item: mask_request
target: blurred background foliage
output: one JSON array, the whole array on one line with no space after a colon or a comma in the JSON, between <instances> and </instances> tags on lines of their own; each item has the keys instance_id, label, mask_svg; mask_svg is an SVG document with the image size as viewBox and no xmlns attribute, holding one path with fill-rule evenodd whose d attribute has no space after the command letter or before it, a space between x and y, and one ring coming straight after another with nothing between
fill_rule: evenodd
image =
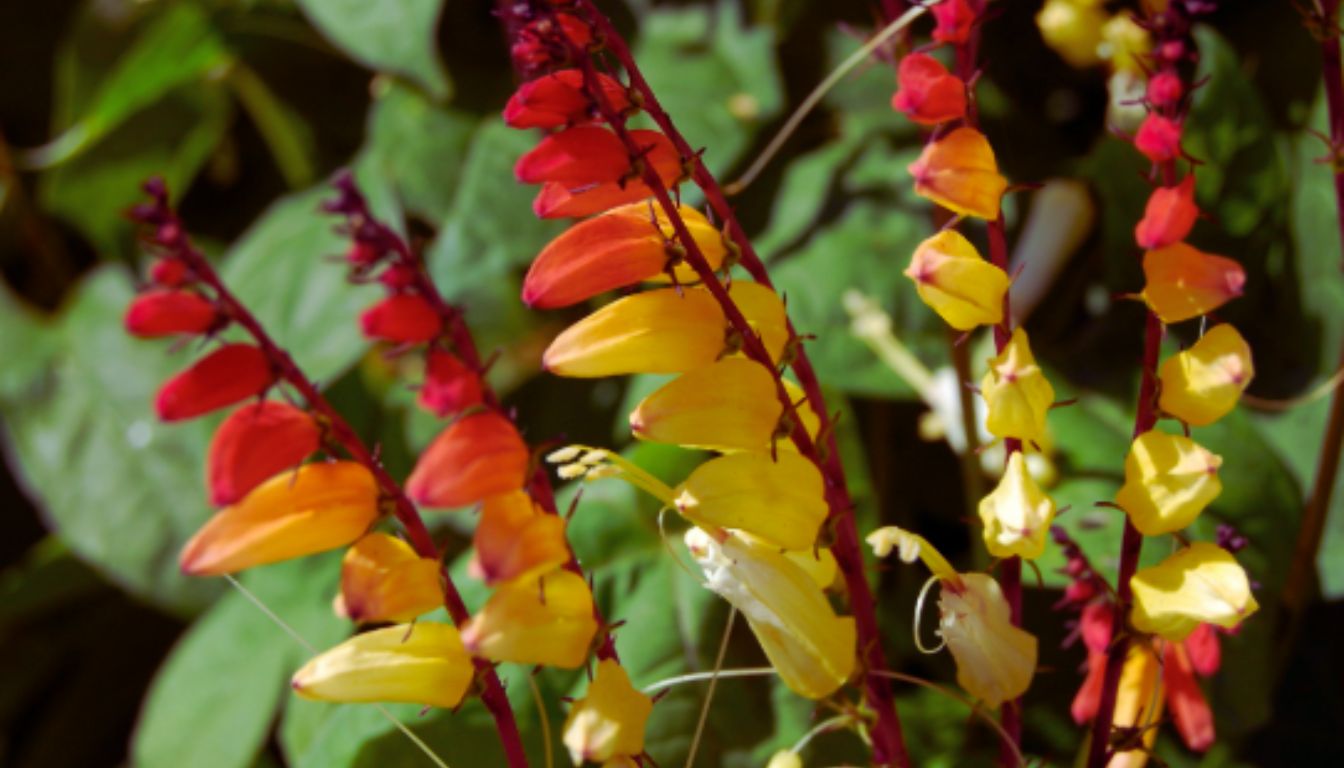
<instances>
[{"instance_id":1,"label":"blurred background foliage","mask_svg":"<svg viewBox=\"0 0 1344 768\"><path fill-rule=\"evenodd\" d=\"M201 467L213 420L164 427L150 417L151 393L192 351L127 339L119 322L144 257L124 214L146 176L163 175L192 231L232 285L400 474L440 425L412 407L413 367L368 349L352 319L377 294L344 281L333 222L316 211L328 176L350 166L377 208L422 246L442 290L463 306L483 348L500 354L491 374L532 436L624 445L628 405L652 380L567 382L538 374L539 349L571 315L530 313L517 299L521 270L561 225L536 221L510 168L536 137L503 128L497 114L514 85L502 34L485 0L52 0L0 4L0 424L6 470L0 492L0 764L19 767L111 765L220 767L423 765L423 758L372 709L295 701L285 682L307 653L236 592L177 574L176 550L207 515ZM857 286L892 315L899 338L932 369L949 366L953 340L900 274L913 246L935 226L904 172L921 139L888 105L894 82L889 62L872 61L831 93L757 183L737 199L742 219L767 257L842 413L842 436L863 520L912 526L970 565L974 550L958 459L945 443L919 439L917 394L850 332L841 296ZM1225 311L1255 348L1258 398L1287 398L1309 391L1333 374L1344 330L1344 275L1326 152L1317 50L1290 3L1228 3L1197 33L1203 60L1187 146L1197 158L1202 220L1191 242L1242 261L1249 275L1248 294ZM1105 75L1070 69L1041 43L1031 1L1006 3L986 31L982 118L1011 180L1081 179L1096 215L1027 324L1056 385L1080 402L1052 415L1062 519L1102 568L1113 568L1120 518L1094 506L1118 488L1133 408L1142 311L1120 297L1141 284L1130 232L1148 193L1141 159L1107 132ZM1294 633L1286 632L1279 597L1326 420L1328 397L1281 412L1245 408L1199 437L1226 460L1225 489L1196 534L1231 523L1252 542L1244 555L1265 610L1225 644L1225 667L1209 686L1221 739L1207 756L1190 755L1164 734L1158 752L1172 765L1344 765L1344 662L1331 645L1344 624L1344 494L1336 494L1318 561L1320 588ZM873 24L875 2L613 0L604 4L636 43L636 56L667 108L716 173L735 179L792 109ZM726 615L665 552L649 502L623 486L588 487L570 531L608 616L624 620L619 648L638 684L709 665ZM1069 766L1081 740L1067 713L1082 657L1059 613L1057 559L1042 565L1044 589L1028 591L1028 625L1041 634L1045 664L1027 698L1027 751ZM721 683L700 764L753 767L814 723L811 706L762 681ZM330 612L338 555L249 571L242 580L309 642L324 647L349 631ZM901 712L919 765L989 765L996 746L956 702L917 689L901 693ZM500 765L493 731L481 706L469 704L456 715L393 707L454 766ZM917 572L882 572L882 615L889 643L907 672L950 681L948 659L914 654L909 629ZM647 748L665 766L683 761L702 690L682 686L656 707ZM540 723L521 669L506 671L532 755L541 757ZM537 677L555 726L580 676L549 671ZM688 454L640 445L635 459L667 479L687 471ZM849 736L815 741L818 764L862 759ZM470 523L446 514L431 521L462 550ZM760 662L747 632L736 633L729 665ZM1022 193L1009 206L1014 235L1034 203ZM484 596L457 563L470 604ZM1042 208L1047 228L1073 223Z\"/></svg>"}]
</instances>

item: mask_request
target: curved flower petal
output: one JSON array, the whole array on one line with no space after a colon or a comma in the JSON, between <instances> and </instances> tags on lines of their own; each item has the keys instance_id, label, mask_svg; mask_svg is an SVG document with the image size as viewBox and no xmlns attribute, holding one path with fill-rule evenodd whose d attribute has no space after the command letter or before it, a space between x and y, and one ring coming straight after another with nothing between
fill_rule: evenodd
<instances>
[{"instance_id":1,"label":"curved flower petal","mask_svg":"<svg viewBox=\"0 0 1344 768\"><path fill-rule=\"evenodd\" d=\"M1009 286L1009 278L1002 269L984 260L972 244L958 232L948 229L924 240L916 249L905 275L914 281L919 297L952 327L959 330L969 330L979 326L1000 323L1003 317L1003 300Z\"/></svg>"},{"instance_id":2,"label":"curved flower petal","mask_svg":"<svg viewBox=\"0 0 1344 768\"><path fill-rule=\"evenodd\" d=\"M580 667L586 660L598 626L593 614L593 598L588 585L582 577L565 570L557 570L535 581L518 580L501 585L491 596L484 607L463 627L462 638L467 648L475 654L493 661L552 666L570 669Z\"/></svg>"},{"instance_id":3,"label":"curved flower petal","mask_svg":"<svg viewBox=\"0 0 1344 768\"><path fill-rule=\"evenodd\" d=\"M777 398L774 380L770 373L756 362L742 358L725 358L711 365L691 371L668 383L645 398L629 416L634 437L655 442L720 450L768 450L783 412L783 406Z\"/></svg>"},{"instance_id":4,"label":"curved flower petal","mask_svg":"<svg viewBox=\"0 0 1344 768\"><path fill-rule=\"evenodd\" d=\"M828 513L823 478L813 462L794 453L779 451L773 458L769 453L752 451L720 456L701 465L675 490L677 511L695 524L710 528L741 529L770 544L786 550L807 550L813 548L820 527Z\"/></svg>"},{"instance_id":5,"label":"curved flower petal","mask_svg":"<svg viewBox=\"0 0 1344 768\"><path fill-rule=\"evenodd\" d=\"M460 418L439 434L421 456L405 485L407 494L417 503L432 507L460 507L478 502L487 497L523 487L530 458L529 451L514 425L499 413L491 411L477 413Z\"/></svg>"},{"instance_id":6,"label":"curved flower petal","mask_svg":"<svg viewBox=\"0 0 1344 768\"><path fill-rule=\"evenodd\" d=\"M1029 686L1035 670L1037 658L1037 639L1011 623L1009 607L996 581L986 574L970 573L960 575L960 585L944 581L939 603L941 615L940 632L956 662L958 683L967 691L992 707L1022 695Z\"/></svg>"},{"instance_id":7,"label":"curved flower petal","mask_svg":"<svg viewBox=\"0 0 1344 768\"><path fill-rule=\"evenodd\" d=\"M1028 470L1024 455L1021 451L1015 451L1009 458L1005 471L997 487L980 502L978 509L984 527L983 538L991 556L1002 558L1016 556L1028 559L1038 558L1044 552L1048 533L1055 514L1055 502L1040 489Z\"/></svg>"},{"instance_id":8,"label":"curved flower petal","mask_svg":"<svg viewBox=\"0 0 1344 768\"><path fill-rule=\"evenodd\" d=\"M341 593L337 602L337 612L356 622L407 622L442 605L444 596L438 560L422 558L402 539L383 533L376 532L363 536L344 555L341 572Z\"/></svg>"},{"instance_id":9,"label":"curved flower petal","mask_svg":"<svg viewBox=\"0 0 1344 768\"><path fill-rule=\"evenodd\" d=\"M1147 537L1178 531L1192 523L1202 510L1220 494L1222 486L1217 474L1222 459L1188 438L1150 429L1134 440L1125 464L1126 481L1117 494L1116 503L1125 510L1134 526Z\"/></svg>"},{"instance_id":10,"label":"curved flower petal","mask_svg":"<svg viewBox=\"0 0 1344 768\"><path fill-rule=\"evenodd\" d=\"M1160 409L1193 426L1205 426L1218 420L1231 411L1254 375L1250 347L1231 324L1221 324L1211 329L1189 349L1172 356L1163 362L1158 371L1161 384Z\"/></svg>"},{"instance_id":11,"label":"curved flower petal","mask_svg":"<svg viewBox=\"0 0 1344 768\"><path fill-rule=\"evenodd\" d=\"M360 634L312 659L293 676L291 686L301 698L332 702L405 702L451 709L460 703L474 678L474 666L455 628L445 624L419 622L412 625L398 625Z\"/></svg>"},{"instance_id":12,"label":"curved flower petal","mask_svg":"<svg viewBox=\"0 0 1344 768\"><path fill-rule=\"evenodd\" d=\"M653 700L633 687L628 674L618 662L608 659L599 662L595 675L584 697L573 704L563 727L563 740L575 765L588 761L603 763L616 758L636 756L643 752L645 728L653 707Z\"/></svg>"},{"instance_id":13,"label":"curved flower petal","mask_svg":"<svg viewBox=\"0 0 1344 768\"><path fill-rule=\"evenodd\" d=\"M1232 629L1259 607L1250 590L1250 583L1245 571L1227 550L1206 542L1194 542L1188 547L1170 556L1158 565L1139 570L1131 579L1134 601L1131 619L1136 629L1174 641L1185 640L1202 622Z\"/></svg>"},{"instance_id":14,"label":"curved flower petal","mask_svg":"<svg viewBox=\"0 0 1344 768\"><path fill-rule=\"evenodd\" d=\"M960 127L927 145L920 156L908 169L914 178L916 193L958 214L989 220L996 219L999 215L1000 201L1007 187L1007 180L999 174L992 148L984 135L972 128Z\"/></svg>"}]
</instances>

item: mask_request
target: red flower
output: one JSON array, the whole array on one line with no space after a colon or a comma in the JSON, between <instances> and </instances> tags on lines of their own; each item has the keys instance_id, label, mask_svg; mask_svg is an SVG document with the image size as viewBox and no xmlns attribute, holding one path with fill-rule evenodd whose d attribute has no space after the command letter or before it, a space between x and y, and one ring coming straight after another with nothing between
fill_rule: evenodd
<instances>
[{"instance_id":1,"label":"red flower","mask_svg":"<svg viewBox=\"0 0 1344 768\"><path fill-rule=\"evenodd\" d=\"M386 298L363 313L359 319L364 335L370 338L400 343L416 343L429 341L438 335L442 327L441 318L431 305L421 296L414 294L397 294Z\"/></svg>"},{"instance_id":2,"label":"red flower","mask_svg":"<svg viewBox=\"0 0 1344 768\"><path fill-rule=\"evenodd\" d=\"M206 480L211 504L219 506L234 504L267 479L296 466L319 448L320 429L308 413L287 403L269 400L243 406L236 410L220 424L211 441L206 462Z\"/></svg>"},{"instance_id":3,"label":"red flower","mask_svg":"<svg viewBox=\"0 0 1344 768\"><path fill-rule=\"evenodd\" d=\"M967 105L965 83L959 78L950 74L941 62L927 54L913 53L902 59L898 71L899 89L892 99L892 108L901 112L914 122L925 125L935 125L964 117Z\"/></svg>"},{"instance_id":4,"label":"red flower","mask_svg":"<svg viewBox=\"0 0 1344 768\"><path fill-rule=\"evenodd\" d=\"M431 507L460 507L476 503L487 497L522 488L530 458L528 449L514 425L506 418L496 412L482 412L459 419L439 434L421 456L405 485L406 492L417 503Z\"/></svg>"},{"instance_id":5,"label":"red flower","mask_svg":"<svg viewBox=\"0 0 1344 768\"><path fill-rule=\"evenodd\" d=\"M601 212L616 206L649 197L652 193L640 179L625 146L615 134L606 128L592 125L570 128L548 136L535 148L520 158L515 167L515 176L524 183L544 183L534 202L534 211L542 218L579 217ZM666 136L653 130L633 130L630 135L641 151L638 161L650 164L665 184L672 184L681 173L681 159Z\"/></svg>"},{"instance_id":6,"label":"red flower","mask_svg":"<svg viewBox=\"0 0 1344 768\"><path fill-rule=\"evenodd\" d=\"M505 123L515 128L552 128L582 122L589 118L594 108L583 88L583 72L577 69L565 69L538 78L522 84L506 105L503 114ZM607 75L597 72L598 85L608 101L615 110L625 110L630 104L624 85Z\"/></svg>"},{"instance_id":7,"label":"red flower","mask_svg":"<svg viewBox=\"0 0 1344 768\"><path fill-rule=\"evenodd\" d=\"M1187 176L1176 186L1158 188L1151 194L1146 207L1144 216L1135 228L1135 237L1138 245L1145 250L1159 249L1182 241L1191 231L1199 213L1194 201L1195 191L1195 180L1192 174Z\"/></svg>"},{"instance_id":8,"label":"red flower","mask_svg":"<svg viewBox=\"0 0 1344 768\"><path fill-rule=\"evenodd\" d=\"M451 353L436 350L429 353L426 365L426 378L418 397L419 405L439 417L460 412L483 401L482 385L479 377Z\"/></svg>"},{"instance_id":9,"label":"red flower","mask_svg":"<svg viewBox=\"0 0 1344 768\"><path fill-rule=\"evenodd\" d=\"M539 19L530 23L519 32L517 40L511 47L511 56L522 69L532 69L549 63L554 59L564 59L568 53L564 44L556 35L556 27L573 46L586 47L592 42L592 34L586 24L571 14L560 13L556 15L554 23L550 18Z\"/></svg>"},{"instance_id":10,"label":"red flower","mask_svg":"<svg viewBox=\"0 0 1344 768\"><path fill-rule=\"evenodd\" d=\"M154 261L149 270L149 274L151 281L158 285L168 287L176 287L185 282L187 275L187 267L183 261L177 258L165 257Z\"/></svg>"},{"instance_id":11,"label":"red flower","mask_svg":"<svg viewBox=\"0 0 1344 768\"><path fill-rule=\"evenodd\" d=\"M228 344L219 348L164 384L156 396L155 407L160 419L170 421L192 418L246 399L264 392L275 380L276 376L265 354L257 347L246 344Z\"/></svg>"},{"instance_id":12,"label":"red flower","mask_svg":"<svg viewBox=\"0 0 1344 768\"><path fill-rule=\"evenodd\" d=\"M1148 83L1146 92L1147 100L1155 107L1166 107L1174 105L1180 100L1183 94L1183 86L1179 76L1172 72L1159 72L1151 77Z\"/></svg>"},{"instance_id":13,"label":"red flower","mask_svg":"<svg viewBox=\"0 0 1344 768\"><path fill-rule=\"evenodd\" d=\"M931 37L940 42L958 44L964 43L969 39L971 28L976 18L976 11L972 9L968 0L945 0L932 8L931 12L937 23Z\"/></svg>"},{"instance_id":14,"label":"red flower","mask_svg":"<svg viewBox=\"0 0 1344 768\"><path fill-rule=\"evenodd\" d=\"M1135 147L1153 163L1161 163L1176 159L1181 153L1180 144L1182 127L1180 123L1152 111L1145 119L1134 138Z\"/></svg>"},{"instance_id":15,"label":"red flower","mask_svg":"<svg viewBox=\"0 0 1344 768\"><path fill-rule=\"evenodd\" d=\"M218 313L213 303L196 293L176 290L152 290L139 295L130 305L124 318L125 327L130 334L144 338L149 338L180 334L200 334L210 329L218 320Z\"/></svg>"}]
</instances>

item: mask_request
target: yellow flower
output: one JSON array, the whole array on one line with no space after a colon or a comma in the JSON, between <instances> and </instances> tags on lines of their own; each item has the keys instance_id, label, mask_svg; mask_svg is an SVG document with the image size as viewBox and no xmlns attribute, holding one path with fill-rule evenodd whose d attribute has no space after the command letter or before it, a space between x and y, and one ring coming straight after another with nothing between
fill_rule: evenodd
<instances>
[{"instance_id":1,"label":"yellow flower","mask_svg":"<svg viewBox=\"0 0 1344 768\"><path fill-rule=\"evenodd\" d=\"M643 753L645 727L653 706L653 700L633 687L628 674L616 661L608 659L601 661L585 696L573 704L563 728L563 740L576 766L588 760L601 763L623 757L632 757Z\"/></svg>"},{"instance_id":2,"label":"yellow flower","mask_svg":"<svg viewBox=\"0 0 1344 768\"><path fill-rule=\"evenodd\" d=\"M1206 542L1196 542L1154 566L1139 570L1130 580L1134 601L1131 619L1134 627L1140 631L1155 634L1172 641L1184 640L1201 622L1232 629L1258 609L1245 571L1227 550Z\"/></svg>"},{"instance_id":3,"label":"yellow flower","mask_svg":"<svg viewBox=\"0 0 1344 768\"><path fill-rule=\"evenodd\" d=\"M341 547L358 539L378 517L378 489L370 472L359 463L346 461L303 465L294 472L277 475L249 492L241 501L216 513L187 543L179 559L183 573L200 576L232 573L254 566L276 562Z\"/></svg>"},{"instance_id":4,"label":"yellow flower","mask_svg":"<svg viewBox=\"0 0 1344 768\"><path fill-rule=\"evenodd\" d=\"M439 563L434 559L422 558L402 539L383 533L370 533L356 542L343 559L341 574L341 592L336 605L337 613L357 622L407 622L442 605L443 597Z\"/></svg>"},{"instance_id":5,"label":"yellow flower","mask_svg":"<svg viewBox=\"0 0 1344 768\"><path fill-rule=\"evenodd\" d=\"M820 588L808 573L774 549L722 530L714 536L699 528L690 528L684 537L689 550L705 572L706 586L737 608L747 619L764 652L786 685L801 696L813 699L825 697L841 686L855 669L856 633L854 618L837 616Z\"/></svg>"},{"instance_id":6,"label":"yellow flower","mask_svg":"<svg viewBox=\"0 0 1344 768\"><path fill-rule=\"evenodd\" d=\"M486 498L473 539L474 552L470 565L472 575L482 579L489 585L515 580L534 583L537 577L568 562L570 554L565 536L565 522L560 516L544 512L521 490Z\"/></svg>"},{"instance_id":7,"label":"yellow flower","mask_svg":"<svg viewBox=\"0 0 1344 768\"><path fill-rule=\"evenodd\" d=\"M999 214L1001 198L1007 187L1007 180L998 173L993 150L985 136L974 128L960 127L927 145L918 159L907 168L915 180L915 192L958 214L989 220L995 220Z\"/></svg>"},{"instance_id":8,"label":"yellow flower","mask_svg":"<svg viewBox=\"0 0 1344 768\"><path fill-rule=\"evenodd\" d=\"M1205 426L1218 420L1231 411L1254 375L1250 347L1231 324L1221 324L1211 329L1189 349L1172 356L1162 363L1159 370L1161 389L1159 404L1161 410L1193 426Z\"/></svg>"},{"instance_id":9,"label":"yellow flower","mask_svg":"<svg viewBox=\"0 0 1344 768\"><path fill-rule=\"evenodd\" d=\"M629 416L634 437L655 442L720 450L768 450L783 409L777 397L774 380L769 371L757 363L743 358L726 358L706 367L691 371L668 383L645 398Z\"/></svg>"},{"instance_id":10,"label":"yellow flower","mask_svg":"<svg viewBox=\"0 0 1344 768\"><path fill-rule=\"evenodd\" d=\"M984 260L972 244L957 231L948 229L930 237L917 246L905 275L914 281L919 297L952 327L959 330L970 330L978 326L998 324L1003 318L1003 298L1009 287L1009 278L1002 269Z\"/></svg>"},{"instance_id":11,"label":"yellow flower","mask_svg":"<svg viewBox=\"0 0 1344 768\"><path fill-rule=\"evenodd\" d=\"M990 555L1001 558L1016 556L1028 559L1039 557L1044 551L1048 532L1056 510L1054 501L1040 489L1028 470L1024 455L1020 450L1009 456L1006 469L997 487L979 503L979 514L984 526L983 537Z\"/></svg>"},{"instance_id":12,"label":"yellow flower","mask_svg":"<svg viewBox=\"0 0 1344 768\"><path fill-rule=\"evenodd\" d=\"M474 676L474 667L456 629L449 625L426 622L410 625L399 625L359 634L311 660L293 676L291 684L296 693L303 698L335 702L406 702L452 709L460 703Z\"/></svg>"},{"instance_id":13,"label":"yellow flower","mask_svg":"<svg viewBox=\"0 0 1344 768\"><path fill-rule=\"evenodd\" d=\"M775 457L765 452L744 452L715 458L699 466L674 492L677 511L692 523L711 529L715 527L741 529L766 542L785 550L804 550L813 547L820 526L828 514L823 478L813 463L795 453L779 451Z\"/></svg>"},{"instance_id":14,"label":"yellow flower","mask_svg":"<svg viewBox=\"0 0 1344 768\"><path fill-rule=\"evenodd\" d=\"M1116 503L1125 510L1136 529L1148 537L1179 530L1187 526L1220 494L1222 487L1217 472L1223 460L1188 438L1151 429L1135 439L1125 463L1126 481L1117 494Z\"/></svg>"},{"instance_id":15,"label":"yellow flower","mask_svg":"<svg viewBox=\"0 0 1344 768\"><path fill-rule=\"evenodd\" d=\"M1122 71L1140 75L1147 71L1145 58L1153 46L1147 30L1137 24L1129 12L1120 12L1112 16L1101 29L1104 40L1103 52L1109 61L1113 71Z\"/></svg>"},{"instance_id":16,"label":"yellow flower","mask_svg":"<svg viewBox=\"0 0 1344 768\"><path fill-rule=\"evenodd\" d=\"M1096 0L1047 0L1035 17L1036 24L1045 43L1071 66L1078 69L1094 66L1102 61L1099 49L1102 42L1102 28L1106 21L1104 10Z\"/></svg>"},{"instance_id":17,"label":"yellow flower","mask_svg":"<svg viewBox=\"0 0 1344 768\"><path fill-rule=\"evenodd\" d=\"M980 390L987 406L986 427L992 435L1002 438L1017 438L1025 442L1036 442L1045 439L1047 413L1054 401L1054 390L1034 360L1025 331L1020 327L1014 330L1008 344L1000 354L989 361L989 370L981 381Z\"/></svg>"},{"instance_id":18,"label":"yellow flower","mask_svg":"<svg viewBox=\"0 0 1344 768\"><path fill-rule=\"evenodd\" d=\"M492 661L576 668L584 663L597 630L591 591L582 577L565 570L557 570L536 581L514 581L501 585L491 596L481 611L463 626L462 639L469 651Z\"/></svg>"}]
</instances>

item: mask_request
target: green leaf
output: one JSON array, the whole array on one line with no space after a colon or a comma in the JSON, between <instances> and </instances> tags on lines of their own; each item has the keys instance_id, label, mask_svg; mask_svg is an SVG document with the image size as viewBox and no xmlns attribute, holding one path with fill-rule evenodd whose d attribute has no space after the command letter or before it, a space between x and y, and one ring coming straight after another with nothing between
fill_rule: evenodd
<instances>
[{"instance_id":1,"label":"green leaf","mask_svg":"<svg viewBox=\"0 0 1344 768\"><path fill-rule=\"evenodd\" d=\"M420 92L394 81L383 81L369 112L366 151L371 169L393 183L406 209L430 222L441 222L448 217L470 142L477 127L477 120L471 116L437 106ZM526 216L526 208L517 210L518 217Z\"/></svg>"},{"instance_id":2,"label":"green leaf","mask_svg":"<svg viewBox=\"0 0 1344 768\"><path fill-rule=\"evenodd\" d=\"M6 350L5 365L0 366L0 407L9 402L22 399L32 394L32 388L39 385L59 347L57 335L52 323L25 305L0 283L0 348Z\"/></svg>"},{"instance_id":3,"label":"green leaf","mask_svg":"<svg viewBox=\"0 0 1344 768\"><path fill-rule=\"evenodd\" d=\"M443 68L436 46L437 28L443 0L298 0L298 5L313 24L329 41L352 58L373 70L389 72L411 79L437 100L446 100L451 92L451 84Z\"/></svg>"}]
</instances>

